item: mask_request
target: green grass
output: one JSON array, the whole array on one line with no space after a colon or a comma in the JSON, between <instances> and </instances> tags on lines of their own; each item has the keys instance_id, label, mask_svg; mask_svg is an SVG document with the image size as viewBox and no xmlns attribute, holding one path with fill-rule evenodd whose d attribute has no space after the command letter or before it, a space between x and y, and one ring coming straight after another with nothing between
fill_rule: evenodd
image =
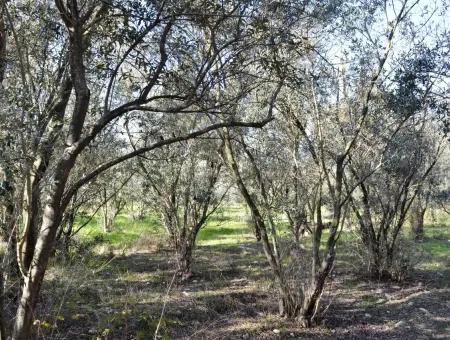
<instances>
[{"instance_id":1,"label":"green grass","mask_svg":"<svg viewBox=\"0 0 450 340\"><path fill-rule=\"evenodd\" d=\"M425 237L422 243L422 249L430 256L420 267L427 270L438 271L450 270L450 224L430 224L425 227Z\"/></svg>"},{"instance_id":2,"label":"green grass","mask_svg":"<svg viewBox=\"0 0 450 340\"><path fill-rule=\"evenodd\" d=\"M252 230L248 225L248 212L243 205L234 204L220 209L210 218L205 226L200 230L197 240L198 246L228 246L247 243L256 241ZM95 218L80 231L79 236L82 240L92 240L100 237L102 242L116 248L130 247L143 236L153 235L161 237L165 232L157 215L152 214L141 220L133 220L125 213L116 218L114 230L106 234L102 229L101 225ZM428 224L425 228L425 239L420 245L425 252L430 255L430 259L423 264L423 268L437 270L450 267L450 219L446 216L438 215L433 223ZM343 232L339 241L338 248L345 247L346 243L355 239L355 232ZM281 221L281 235L288 234L286 222ZM328 230L323 231L322 243L326 243ZM78 225L84 222L83 218L77 218Z\"/></svg>"},{"instance_id":3,"label":"green grass","mask_svg":"<svg viewBox=\"0 0 450 340\"><path fill-rule=\"evenodd\" d=\"M116 248L130 247L139 240L141 236L156 235L160 236L166 234L162 226L159 217L155 215L149 215L141 220L133 220L126 214L121 214L115 221L114 227L111 232L105 233L101 225L101 221L98 221L99 217L95 217L79 232L78 237L84 241L91 241L99 237L102 242ZM224 246L237 244L254 241L254 236L251 230L247 225L246 220L246 210L240 205L231 205L224 209L220 209L210 218L205 226L200 231L197 239L200 246ZM76 228L87 220L79 217L76 222Z\"/></svg>"},{"instance_id":4,"label":"green grass","mask_svg":"<svg viewBox=\"0 0 450 340\"><path fill-rule=\"evenodd\" d=\"M118 248L131 246L134 243L142 236L151 235L157 235L164 232L159 220L155 215L150 215L141 220L134 220L130 218L125 214L121 214L115 221L114 227L111 232L105 233L102 228L101 223L98 222L98 218L94 217L79 233L79 237L83 240L91 240L101 236L102 241L105 243ZM76 220L76 226L86 222L82 219Z\"/></svg>"},{"instance_id":5,"label":"green grass","mask_svg":"<svg viewBox=\"0 0 450 340\"><path fill-rule=\"evenodd\" d=\"M201 246L224 246L248 242L254 241L254 237L252 231L246 222L247 211L242 206L236 205L232 205L224 209L219 210L212 216L211 216L206 225L201 229L197 238L198 242L197 244Z\"/></svg>"}]
</instances>

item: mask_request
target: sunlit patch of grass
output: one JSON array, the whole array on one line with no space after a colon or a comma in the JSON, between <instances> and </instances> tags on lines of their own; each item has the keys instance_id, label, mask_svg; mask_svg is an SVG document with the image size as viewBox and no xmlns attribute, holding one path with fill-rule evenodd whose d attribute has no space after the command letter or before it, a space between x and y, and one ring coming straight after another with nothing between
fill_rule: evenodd
<instances>
[{"instance_id":1,"label":"sunlit patch of grass","mask_svg":"<svg viewBox=\"0 0 450 340\"><path fill-rule=\"evenodd\" d=\"M437 240L428 240L423 243L423 247L425 251L429 252L434 257L446 257L450 256L450 243L449 241L441 240L435 241Z\"/></svg>"},{"instance_id":2,"label":"sunlit patch of grass","mask_svg":"<svg viewBox=\"0 0 450 340\"><path fill-rule=\"evenodd\" d=\"M206 246L217 245L224 245L237 244L246 242L253 241L254 237L249 227L245 225L245 223L237 221L228 221L224 223L211 221L207 226L201 230L198 236L198 244Z\"/></svg>"},{"instance_id":3,"label":"sunlit patch of grass","mask_svg":"<svg viewBox=\"0 0 450 340\"><path fill-rule=\"evenodd\" d=\"M425 228L425 238L423 242L423 248L432 255L436 257L446 257L450 256L450 225L434 224L436 225L427 225Z\"/></svg>"},{"instance_id":4,"label":"sunlit patch of grass","mask_svg":"<svg viewBox=\"0 0 450 340\"><path fill-rule=\"evenodd\" d=\"M161 224L158 218L153 215L149 215L140 220L134 220L130 218L125 214L118 216L114 224L113 230L109 232L105 232L103 231L99 217L95 217L84 227L80 230L79 237L84 240L87 240L96 238L101 238L102 242L106 243L114 247L126 247L130 246L142 236L152 234L157 235L163 232ZM77 222L75 228L85 222L81 217Z\"/></svg>"},{"instance_id":5,"label":"sunlit patch of grass","mask_svg":"<svg viewBox=\"0 0 450 340\"><path fill-rule=\"evenodd\" d=\"M429 255L429 258L420 265L421 268L430 271L441 272L447 271L450 267L450 228L449 224L446 225L439 223L430 224L425 227L425 236L421 245L423 250Z\"/></svg>"},{"instance_id":6,"label":"sunlit patch of grass","mask_svg":"<svg viewBox=\"0 0 450 340\"><path fill-rule=\"evenodd\" d=\"M203 246L230 245L254 241L254 236L250 226L247 223L248 213L243 205L230 205L225 208L221 208L212 215L205 226L201 230L197 238L197 244Z\"/></svg>"},{"instance_id":7,"label":"sunlit patch of grass","mask_svg":"<svg viewBox=\"0 0 450 340\"><path fill-rule=\"evenodd\" d=\"M83 241L98 239L103 243L111 246L115 248L129 247L139 240L140 236L149 235L160 236L166 234L157 215L149 215L141 220L133 220L126 214L121 214L115 221L113 230L105 233L101 225L101 220L99 216L95 216L86 226L81 229L78 235ZM252 230L247 224L246 219L248 214L243 205L231 205L217 210L209 219L207 223L198 234L198 244L207 246L214 245L232 245L255 240ZM78 218L76 222L75 228L85 223L86 219Z\"/></svg>"}]
</instances>

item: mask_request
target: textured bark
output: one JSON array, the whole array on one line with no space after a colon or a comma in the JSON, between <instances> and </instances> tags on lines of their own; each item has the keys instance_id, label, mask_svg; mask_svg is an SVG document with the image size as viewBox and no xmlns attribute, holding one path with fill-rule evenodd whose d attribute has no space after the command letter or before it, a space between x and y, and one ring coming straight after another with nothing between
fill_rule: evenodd
<instances>
[{"instance_id":1,"label":"textured bark","mask_svg":"<svg viewBox=\"0 0 450 340\"><path fill-rule=\"evenodd\" d=\"M1 9L0 18L0 87L1 89L4 78L7 64L6 52L7 40L7 35L8 33L6 27L4 18L3 9Z\"/></svg>"},{"instance_id":2,"label":"textured bark","mask_svg":"<svg viewBox=\"0 0 450 340\"><path fill-rule=\"evenodd\" d=\"M38 169L34 170L39 173L31 176L27 181L26 188L26 192L24 196L26 200L23 213L24 219L24 233L19 248L20 264L23 276L25 276L30 267L34 252L37 239L40 198L39 185L43 172L40 165L38 165Z\"/></svg>"},{"instance_id":3,"label":"textured bark","mask_svg":"<svg viewBox=\"0 0 450 340\"><path fill-rule=\"evenodd\" d=\"M177 250L177 254L178 270L180 276L182 280L187 280L193 276L192 269L192 255L195 244L195 241L191 239L192 240L186 240L180 245L180 249ZM196 238L196 235L192 237Z\"/></svg>"},{"instance_id":4,"label":"textured bark","mask_svg":"<svg viewBox=\"0 0 450 340\"><path fill-rule=\"evenodd\" d=\"M0 268L0 319L0 340L6 340L6 330L4 314L4 283L3 268ZM0 264L4 264L3 256L0 256Z\"/></svg>"},{"instance_id":5,"label":"textured bark","mask_svg":"<svg viewBox=\"0 0 450 340\"><path fill-rule=\"evenodd\" d=\"M69 31L69 54L71 77L75 91L75 102L65 149L55 165L42 215L42 220L32 260L26 277L17 311L12 338L16 340L25 340L32 337L32 325L36 304L50 255L53 250L56 233L62 218L63 208L61 204L62 198L69 175L75 163L79 151L73 146L80 138L89 104L89 91L86 83L83 56L84 51L82 26L77 1L73 0L70 5L71 19L64 21ZM59 1L55 1L61 13L63 19L67 19L67 8ZM52 153L53 148L49 148L46 154ZM59 113L64 115L66 104L63 111ZM60 126L57 122L56 126Z\"/></svg>"},{"instance_id":6,"label":"textured bark","mask_svg":"<svg viewBox=\"0 0 450 340\"><path fill-rule=\"evenodd\" d=\"M46 132L37 148L35 159L33 163L25 185L23 210L24 222L24 232L18 248L18 263L24 277L28 272L33 256L37 240L39 230L38 229L41 216L40 214L41 202L40 198L41 194L40 189L41 182L44 177L54 150L53 146L63 126L63 122L64 116L72 90L72 81L67 76L62 82L56 103L47 107L48 110L49 124Z\"/></svg>"},{"instance_id":7,"label":"textured bark","mask_svg":"<svg viewBox=\"0 0 450 340\"><path fill-rule=\"evenodd\" d=\"M38 296L47 266L56 232L60 219L60 213L58 205L56 204L58 193L54 193L51 201L46 205L39 236L36 246L35 253L30 270L25 280L24 286L22 290L22 294L17 311L13 334L13 340L26 340L31 338L32 332L32 323Z\"/></svg>"},{"instance_id":8,"label":"textured bark","mask_svg":"<svg viewBox=\"0 0 450 340\"><path fill-rule=\"evenodd\" d=\"M161 59L153 73L149 75L147 83L138 97L111 110L108 105L101 116L93 123L88 126L85 122L90 102L90 93L87 83L83 59L89 39L89 35L92 30L86 29L88 25L92 24L91 15L97 15L99 11L95 12L95 8L101 7L105 8L109 6L106 2L100 6L95 2L82 2L75 0L55 0L55 4L66 27L69 38L68 55L70 67L70 80L71 84L69 94L73 87L75 94L74 103L71 107L71 117L65 117L66 106L61 110L62 118L61 123L68 122L67 137L58 139L58 144L66 148L59 154L53 154L51 158L52 162L51 166L46 169L44 186L45 198L41 197L39 216L40 225L37 240L29 270L26 276L19 305L17 310L12 339L17 340L28 339L32 337L32 324L34 312L47 265L52 252L57 231L62 219L62 215L77 190L101 173L126 160L167 145L194 138L223 127L239 126L250 127L261 127L271 121L272 117L260 122L245 122L229 121L216 123L186 134L165 139L141 148L117 158L103 163L69 187L67 181L76 161L77 157L102 131L109 124L118 118L131 111L137 111L152 100L148 96L155 84L159 84L160 76L164 69L167 58L165 51L165 44L171 28L171 23L166 24L160 36L160 49ZM50 143L48 151L52 152L56 149ZM111 77L111 84L115 82L115 77ZM106 103L111 99L107 94ZM138 39L135 45L139 43Z\"/></svg>"},{"instance_id":9,"label":"textured bark","mask_svg":"<svg viewBox=\"0 0 450 340\"><path fill-rule=\"evenodd\" d=\"M418 204L411 209L411 214L410 218L411 224L411 229L415 240L418 241L422 240L424 235L424 219L426 211L426 208L422 208Z\"/></svg>"}]
</instances>

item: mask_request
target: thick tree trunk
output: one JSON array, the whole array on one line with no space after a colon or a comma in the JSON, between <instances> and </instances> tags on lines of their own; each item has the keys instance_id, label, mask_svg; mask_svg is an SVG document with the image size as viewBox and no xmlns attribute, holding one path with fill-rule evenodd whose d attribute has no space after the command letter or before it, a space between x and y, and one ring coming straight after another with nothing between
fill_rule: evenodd
<instances>
[{"instance_id":1,"label":"thick tree trunk","mask_svg":"<svg viewBox=\"0 0 450 340\"><path fill-rule=\"evenodd\" d=\"M60 210L58 205L52 202L46 205L44 212L43 220L36 246L35 253L30 270L25 280L24 286L22 290L22 294L17 311L12 340L26 340L31 338L32 332L32 325L36 303L50 255L52 250L57 228L61 218Z\"/></svg>"},{"instance_id":2,"label":"thick tree trunk","mask_svg":"<svg viewBox=\"0 0 450 340\"><path fill-rule=\"evenodd\" d=\"M182 280L186 280L190 279L193 275L192 270L192 256L194 245L191 241L186 240L181 242L181 246L178 252L177 257L179 275L180 275Z\"/></svg>"},{"instance_id":3,"label":"thick tree trunk","mask_svg":"<svg viewBox=\"0 0 450 340\"><path fill-rule=\"evenodd\" d=\"M192 268L192 264L193 252L195 248L197 236L200 229L203 224L202 223L190 228L185 228L184 232L180 234L181 239L179 239L176 243L178 247L177 252L178 269L182 280L187 280L193 276Z\"/></svg>"},{"instance_id":4,"label":"thick tree trunk","mask_svg":"<svg viewBox=\"0 0 450 340\"><path fill-rule=\"evenodd\" d=\"M34 173L29 176L25 185L26 188L24 196L25 202L23 207L24 227L24 232L20 247L20 263L22 267L23 274L26 275L30 267L36 245L38 232L37 228L39 216L40 198L40 190L39 185L46 167L43 164L42 157L38 156L32 167Z\"/></svg>"},{"instance_id":5,"label":"thick tree trunk","mask_svg":"<svg viewBox=\"0 0 450 340\"><path fill-rule=\"evenodd\" d=\"M380 253L376 253L370 250L370 247L368 257L369 257L368 270L369 275L371 278L378 279L382 277L382 268L381 264L382 260Z\"/></svg>"},{"instance_id":6,"label":"thick tree trunk","mask_svg":"<svg viewBox=\"0 0 450 340\"><path fill-rule=\"evenodd\" d=\"M12 339L15 340L27 340L31 338L32 332L32 324L36 305L42 283L49 259L53 250L57 230L62 218L61 198L62 198L69 174L75 163L76 157L73 153L74 147L67 147L56 164L51 181L52 185L49 188L47 195L47 200L42 213L42 220L36 245L33 258L23 286L21 296L17 310Z\"/></svg>"}]
</instances>

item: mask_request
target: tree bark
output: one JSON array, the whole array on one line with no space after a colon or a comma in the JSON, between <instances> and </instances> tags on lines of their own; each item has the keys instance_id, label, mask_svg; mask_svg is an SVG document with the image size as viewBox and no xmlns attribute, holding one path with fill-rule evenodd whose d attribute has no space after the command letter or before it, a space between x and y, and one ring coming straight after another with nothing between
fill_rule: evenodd
<instances>
[{"instance_id":1,"label":"tree bark","mask_svg":"<svg viewBox=\"0 0 450 340\"><path fill-rule=\"evenodd\" d=\"M426 211L426 208L422 208L418 206L414 206L411 211L410 222L411 220L411 228L413 235L415 241L419 241L423 239L424 233L424 219Z\"/></svg>"},{"instance_id":2,"label":"tree bark","mask_svg":"<svg viewBox=\"0 0 450 340\"><path fill-rule=\"evenodd\" d=\"M4 314L4 283L3 268L1 268L0 273L0 340L6 340L6 330ZM3 256L0 256L0 264L4 264Z\"/></svg>"},{"instance_id":3,"label":"tree bark","mask_svg":"<svg viewBox=\"0 0 450 340\"><path fill-rule=\"evenodd\" d=\"M287 284L284 273L282 269L278 258L270 241L267 232L267 227L259 209L249 192L241 176L239 168L235 158L228 131L225 129L223 159L228 166L239 190L251 212L255 227L263 246L264 253L268 261L277 282L278 280L279 300L279 309L280 315L290 317L296 317L299 307L299 302L302 298L302 293L300 290L300 294L294 294ZM276 238L272 240L276 243Z\"/></svg>"},{"instance_id":4,"label":"tree bark","mask_svg":"<svg viewBox=\"0 0 450 340\"><path fill-rule=\"evenodd\" d=\"M77 148L77 143L80 138L90 100L90 93L86 82L83 58L84 48L82 26L77 1L73 0L71 4L71 15L60 1L55 2L69 31L69 55L71 78L75 91L75 101L68 134L65 145L67 146L56 163L48 190L47 199L43 209L42 220L31 264L26 276L19 305L17 309L12 340L26 340L31 338L34 313L38 297L50 255L53 250L56 233L61 221L63 212L62 199L68 178L78 155L81 151ZM65 114L65 106L61 114ZM68 15L74 16L69 20Z\"/></svg>"},{"instance_id":5,"label":"tree bark","mask_svg":"<svg viewBox=\"0 0 450 340\"><path fill-rule=\"evenodd\" d=\"M47 266L49 258L52 252L57 230L62 218L61 200L70 171L73 167L76 157L70 153L74 149L69 146L65 151L60 161L56 164L51 190L48 194L48 199L45 205L40 229L32 262L24 283L20 300L16 315L12 339L15 340L26 340L31 338L32 332L32 323L38 296Z\"/></svg>"},{"instance_id":6,"label":"tree bark","mask_svg":"<svg viewBox=\"0 0 450 340\"><path fill-rule=\"evenodd\" d=\"M192 255L194 246L194 242L190 240L182 240L179 243L181 246L177 253L178 267L179 273L183 281L189 279L193 276L192 269Z\"/></svg>"}]
</instances>

